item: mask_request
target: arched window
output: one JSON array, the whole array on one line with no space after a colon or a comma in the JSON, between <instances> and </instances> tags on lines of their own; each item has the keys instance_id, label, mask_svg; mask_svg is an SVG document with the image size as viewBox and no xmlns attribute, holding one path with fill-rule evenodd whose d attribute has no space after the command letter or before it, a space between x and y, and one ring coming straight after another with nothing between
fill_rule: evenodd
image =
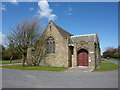
<instances>
[{"instance_id":1,"label":"arched window","mask_svg":"<svg viewBox=\"0 0 120 90\"><path fill-rule=\"evenodd\" d=\"M47 39L46 45L47 53L55 53L55 43L54 38L50 37Z\"/></svg>"}]
</instances>

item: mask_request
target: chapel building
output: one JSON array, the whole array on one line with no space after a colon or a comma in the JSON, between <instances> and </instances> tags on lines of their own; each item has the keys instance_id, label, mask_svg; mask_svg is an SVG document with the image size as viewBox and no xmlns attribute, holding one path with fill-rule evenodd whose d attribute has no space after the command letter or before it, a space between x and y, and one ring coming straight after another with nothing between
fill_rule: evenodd
<instances>
[{"instance_id":1,"label":"chapel building","mask_svg":"<svg viewBox=\"0 0 120 90\"><path fill-rule=\"evenodd\" d=\"M47 47L46 48L47 52L46 50L47 55L46 56L42 62L40 62L40 65L44 66L48 66L65 67L86 67L94 69L95 68L99 67L100 61L101 60L100 55L100 51L99 38L97 32L96 34L80 35L75 36L71 34L55 24L51 21L50 21L45 30L43 33L45 35L46 35L45 43ZM29 54L28 56L30 57Z\"/></svg>"}]
</instances>

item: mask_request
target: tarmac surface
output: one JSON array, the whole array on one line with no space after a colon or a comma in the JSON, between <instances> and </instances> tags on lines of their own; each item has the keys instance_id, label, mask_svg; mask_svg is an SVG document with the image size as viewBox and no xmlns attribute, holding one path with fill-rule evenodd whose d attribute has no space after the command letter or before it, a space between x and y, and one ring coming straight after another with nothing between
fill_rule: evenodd
<instances>
[{"instance_id":1,"label":"tarmac surface","mask_svg":"<svg viewBox=\"0 0 120 90\"><path fill-rule=\"evenodd\" d=\"M60 72L42 71L26 71L18 70L6 69L2 69L2 88L118 88L118 72L117 70L113 71L97 72L63 72L65 71Z\"/></svg>"}]
</instances>

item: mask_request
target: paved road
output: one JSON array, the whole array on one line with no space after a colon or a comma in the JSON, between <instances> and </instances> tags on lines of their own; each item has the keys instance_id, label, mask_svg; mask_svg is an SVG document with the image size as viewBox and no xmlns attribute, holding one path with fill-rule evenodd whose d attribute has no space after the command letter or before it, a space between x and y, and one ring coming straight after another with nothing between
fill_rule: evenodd
<instances>
[{"instance_id":1,"label":"paved road","mask_svg":"<svg viewBox=\"0 0 120 90\"><path fill-rule=\"evenodd\" d=\"M2 74L2 82L3 88L117 88L118 86L118 71L114 71L98 72L57 72L41 71L27 71L17 70L3 69Z\"/></svg>"},{"instance_id":2,"label":"paved road","mask_svg":"<svg viewBox=\"0 0 120 90\"><path fill-rule=\"evenodd\" d=\"M0 66L4 66L13 65L18 65L23 63L12 63L10 64L0 64Z\"/></svg>"},{"instance_id":3,"label":"paved road","mask_svg":"<svg viewBox=\"0 0 120 90\"><path fill-rule=\"evenodd\" d=\"M13 60L10 62L23 62L20 60ZM0 61L0 63L4 63L9 62L11 61Z\"/></svg>"},{"instance_id":4,"label":"paved road","mask_svg":"<svg viewBox=\"0 0 120 90\"><path fill-rule=\"evenodd\" d=\"M106 59L104 59L102 60L108 61L114 63L118 65L119 64L120 66L120 61L116 60L114 60L108 59L110 60Z\"/></svg>"}]
</instances>

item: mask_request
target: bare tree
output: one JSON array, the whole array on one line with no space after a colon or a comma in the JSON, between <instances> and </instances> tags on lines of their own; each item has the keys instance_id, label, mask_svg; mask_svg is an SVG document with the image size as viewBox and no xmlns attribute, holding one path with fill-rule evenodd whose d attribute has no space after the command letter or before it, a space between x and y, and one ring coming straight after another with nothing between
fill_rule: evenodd
<instances>
[{"instance_id":1,"label":"bare tree","mask_svg":"<svg viewBox=\"0 0 120 90\"><path fill-rule=\"evenodd\" d=\"M106 49L103 53L103 57L106 58L118 58L118 48L109 47L107 48Z\"/></svg>"},{"instance_id":2,"label":"bare tree","mask_svg":"<svg viewBox=\"0 0 120 90\"><path fill-rule=\"evenodd\" d=\"M112 51L116 48L112 47L108 47L104 50L107 51Z\"/></svg>"},{"instance_id":3,"label":"bare tree","mask_svg":"<svg viewBox=\"0 0 120 90\"><path fill-rule=\"evenodd\" d=\"M12 42L13 43L9 43L15 46L13 47L18 47L16 48L17 50L17 51L21 53L22 57L22 62L23 66L24 66L27 55L27 48L30 46L34 46L34 45L36 41L37 40L39 39L42 33L43 29L42 29L40 21L37 20L37 19L29 20L27 19L25 20L21 23L17 25L16 26L16 27L11 29L11 32L8 36L8 40Z\"/></svg>"},{"instance_id":4,"label":"bare tree","mask_svg":"<svg viewBox=\"0 0 120 90\"><path fill-rule=\"evenodd\" d=\"M11 52L10 62L10 64L14 56L15 52L15 50L13 42L11 41L9 44L9 48Z\"/></svg>"},{"instance_id":5,"label":"bare tree","mask_svg":"<svg viewBox=\"0 0 120 90\"><path fill-rule=\"evenodd\" d=\"M40 39L36 41L34 48L35 46L35 60L34 65L39 65L41 63L39 62L43 62L41 61L45 59L43 58L45 58L47 54L46 53L46 48L45 35L42 35Z\"/></svg>"}]
</instances>

